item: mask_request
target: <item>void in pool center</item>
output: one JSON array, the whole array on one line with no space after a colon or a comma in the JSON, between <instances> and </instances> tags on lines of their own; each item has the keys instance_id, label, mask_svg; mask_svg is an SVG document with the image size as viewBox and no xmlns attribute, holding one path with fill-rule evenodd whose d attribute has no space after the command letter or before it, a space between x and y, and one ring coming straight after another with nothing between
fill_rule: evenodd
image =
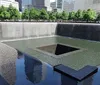
<instances>
[{"instance_id":1,"label":"void in pool center","mask_svg":"<svg viewBox=\"0 0 100 85\"><path fill-rule=\"evenodd\" d=\"M37 48L40 50L51 53L55 55L59 55L71 52L78 50L80 49L69 46L58 44L54 44L52 45L51 45L39 47Z\"/></svg>"}]
</instances>

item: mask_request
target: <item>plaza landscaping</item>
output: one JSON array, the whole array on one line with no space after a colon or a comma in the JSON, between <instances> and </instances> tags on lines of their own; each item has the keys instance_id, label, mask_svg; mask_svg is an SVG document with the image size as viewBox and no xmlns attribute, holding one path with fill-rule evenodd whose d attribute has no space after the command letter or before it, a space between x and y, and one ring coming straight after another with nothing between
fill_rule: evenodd
<instances>
[{"instance_id":1,"label":"plaza landscaping","mask_svg":"<svg viewBox=\"0 0 100 85\"><path fill-rule=\"evenodd\" d=\"M15 8L11 5L7 8L3 6L0 7L0 21L36 21L34 22L39 21L37 22L41 21L45 22L43 21L54 22L96 22L100 21L100 13L94 12L96 11L92 9L82 10L79 9L78 11L74 12L75 11L69 12L64 11L59 13L60 12L51 11L53 12L48 12L44 9L39 10L39 9L34 8L28 9L26 9L21 13Z\"/></svg>"}]
</instances>

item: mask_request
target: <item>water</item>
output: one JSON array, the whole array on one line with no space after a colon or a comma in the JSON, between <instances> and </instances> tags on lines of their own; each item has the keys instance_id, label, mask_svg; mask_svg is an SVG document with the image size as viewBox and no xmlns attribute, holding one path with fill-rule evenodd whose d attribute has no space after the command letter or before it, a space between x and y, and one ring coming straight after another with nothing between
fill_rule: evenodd
<instances>
[{"instance_id":1,"label":"water","mask_svg":"<svg viewBox=\"0 0 100 85\"><path fill-rule=\"evenodd\" d=\"M55 55L60 55L66 53L72 52L78 50L79 50L79 49L69 46L58 44L53 44L55 45L51 45L40 47L38 47L38 49L51 53Z\"/></svg>"},{"instance_id":2,"label":"water","mask_svg":"<svg viewBox=\"0 0 100 85\"><path fill-rule=\"evenodd\" d=\"M53 72L53 68L49 65L38 60L27 55L22 55L24 56L19 56L22 58L17 59L16 64L16 72L17 76L16 76L17 78L15 84L16 85L60 85L61 81L60 82L61 77L60 79L60 74L59 74L55 72Z\"/></svg>"},{"instance_id":3,"label":"water","mask_svg":"<svg viewBox=\"0 0 100 85\"><path fill-rule=\"evenodd\" d=\"M95 75L91 76L83 81L81 82L79 82L62 74L58 73L54 71L53 72L53 67L48 64L47 64L36 59L31 57L31 56L24 54L23 56L19 56L19 57L16 61L16 75L17 79L16 80L15 85L100 85L99 78L100 80L100 69Z\"/></svg>"},{"instance_id":4,"label":"water","mask_svg":"<svg viewBox=\"0 0 100 85\"><path fill-rule=\"evenodd\" d=\"M16 76L15 83L12 85L100 85L99 78L100 80L100 69L98 66L99 70L95 75L91 76L90 77L86 79L81 82L79 82L69 77L59 73L55 71L53 71L53 67L50 65L41 61L26 54L20 54L16 60ZM12 84L8 84L0 75L0 85L2 84L3 85L10 85ZM13 74L12 72L11 76Z\"/></svg>"}]
</instances>

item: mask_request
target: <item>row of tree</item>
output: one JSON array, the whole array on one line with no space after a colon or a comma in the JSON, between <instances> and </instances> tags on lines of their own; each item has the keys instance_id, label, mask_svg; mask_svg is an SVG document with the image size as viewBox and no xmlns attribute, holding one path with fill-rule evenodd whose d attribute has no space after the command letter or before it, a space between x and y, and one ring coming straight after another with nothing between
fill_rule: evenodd
<instances>
[{"instance_id":1,"label":"row of tree","mask_svg":"<svg viewBox=\"0 0 100 85\"><path fill-rule=\"evenodd\" d=\"M1 21L6 20L13 20L11 19L16 20L20 19L21 16L20 15L19 11L11 5L7 8L3 6L0 7L0 20L3 20Z\"/></svg>"},{"instance_id":2,"label":"row of tree","mask_svg":"<svg viewBox=\"0 0 100 85\"><path fill-rule=\"evenodd\" d=\"M67 20L68 18L68 12L67 14L64 10L62 13L54 12L48 12L44 9L40 10L33 8L29 10L28 9L24 9L26 10L22 13L22 19L36 20Z\"/></svg>"},{"instance_id":3,"label":"row of tree","mask_svg":"<svg viewBox=\"0 0 100 85\"><path fill-rule=\"evenodd\" d=\"M94 10L90 9L81 11L83 10L79 10L76 12L73 11L68 13L64 11L62 13L54 12L48 12L44 9L41 9L41 10L33 8L29 9L25 9L23 13L21 13L15 8L11 5L7 8L3 6L0 7L0 19L1 21L8 20L21 20L19 19L26 20L46 20L53 21L60 20L60 21L64 20L64 21L68 20L77 21L88 21L86 22L91 21L99 21L100 19L100 14L97 14Z\"/></svg>"}]
</instances>

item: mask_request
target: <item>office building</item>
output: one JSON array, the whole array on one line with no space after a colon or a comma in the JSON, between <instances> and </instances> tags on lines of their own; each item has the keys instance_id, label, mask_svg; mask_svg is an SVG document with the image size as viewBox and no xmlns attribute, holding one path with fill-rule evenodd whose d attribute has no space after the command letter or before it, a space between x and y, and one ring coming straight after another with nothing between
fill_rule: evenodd
<instances>
[{"instance_id":1,"label":"office building","mask_svg":"<svg viewBox=\"0 0 100 85\"><path fill-rule=\"evenodd\" d=\"M52 11L62 12L63 10L63 6L64 2L63 4L64 0L56 0L55 2L51 2L50 7L51 5Z\"/></svg>"},{"instance_id":2,"label":"office building","mask_svg":"<svg viewBox=\"0 0 100 85\"><path fill-rule=\"evenodd\" d=\"M50 6L50 0L15 0L19 2L19 7L20 11L24 11L26 9L31 9L33 7L38 9L42 9L43 8L47 10L47 11L51 11L52 10Z\"/></svg>"},{"instance_id":3,"label":"office building","mask_svg":"<svg viewBox=\"0 0 100 85\"><path fill-rule=\"evenodd\" d=\"M63 10L67 12L71 12L75 9L74 8L75 1L73 0L69 2L69 1L66 0L64 1Z\"/></svg>"},{"instance_id":4,"label":"office building","mask_svg":"<svg viewBox=\"0 0 100 85\"><path fill-rule=\"evenodd\" d=\"M22 11L22 0L14 0L18 2L19 6L19 11Z\"/></svg>"},{"instance_id":5,"label":"office building","mask_svg":"<svg viewBox=\"0 0 100 85\"><path fill-rule=\"evenodd\" d=\"M73 0L69 2L68 0L56 0L56 2L52 2L51 4L52 10L54 10L58 12L67 11L65 12L70 12L74 10L74 7L75 1Z\"/></svg>"},{"instance_id":6,"label":"office building","mask_svg":"<svg viewBox=\"0 0 100 85\"><path fill-rule=\"evenodd\" d=\"M57 12L62 12L63 10L64 0L56 0L56 6Z\"/></svg>"},{"instance_id":7,"label":"office building","mask_svg":"<svg viewBox=\"0 0 100 85\"><path fill-rule=\"evenodd\" d=\"M51 2L50 7L51 5L52 10L56 9L56 2Z\"/></svg>"}]
</instances>

